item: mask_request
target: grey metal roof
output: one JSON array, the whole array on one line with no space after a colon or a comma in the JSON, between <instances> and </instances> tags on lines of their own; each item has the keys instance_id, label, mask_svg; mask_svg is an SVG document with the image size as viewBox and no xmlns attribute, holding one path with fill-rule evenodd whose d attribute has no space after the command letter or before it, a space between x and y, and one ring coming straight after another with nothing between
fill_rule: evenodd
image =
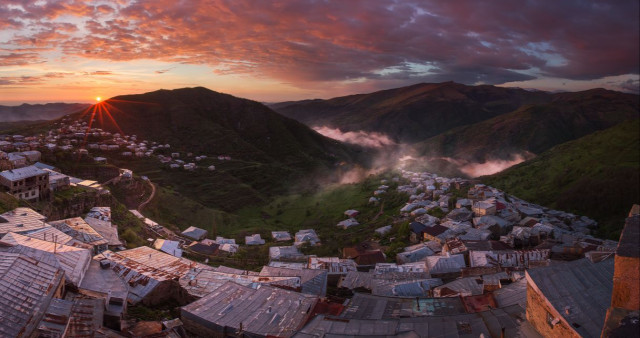
<instances>
[{"instance_id":1,"label":"grey metal roof","mask_svg":"<svg viewBox=\"0 0 640 338\"><path fill-rule=\"evenodd\" d=\"M10 246L2 248L3 251L18 253L31 257L39 261L53 266L60 267L64 270L67 281L76 286L80 285L91 260L91 251L87 249L58 244L52 242L44 241L13 233L9 233L2 238L1 243Z\"/></svg>"},{"instance_id":2,"label":"grey metal roof","mask_svg":"<svg viewBox=\"0 0 640 338\"><path fill-rule=\"evenodd\" d=\"M466 277L457 279L449 283L434 288L434 296L439 297L453 296L450 292L464 296L475 295L479 295L483 294L483 285L478 283L476 277ZM444 293L446 289L450 293Z\"/></svg>"},{"instance_id":3,"label":"grey metal roof","mask_svg":"<svg viewBox=\"0 0 640 338\"><path fill-rule=\"evenodd\" d=\"M326 294L328 274L326 270L308 269L293 269L264 266L260 272L260 276L284 276L293 277L297 276L301 278L301 283L302 293L321 296L324 297Z\"/></svg>"},{"instance_id":4,"label":"grey metal roof","mask_svg":"<svg viewBox=\"0 0 640 338\"><path fill-rule=\"evenodd\" d=\"M526 280L527 279L523 278L513 283L508 285L507 285L493 292L493 296L496 301L498 307L502 308L508 306L517 304L526 309L527 297Z\"/></svg>"},{"instance_id":5,"label":"grey metal roof","mask_svg":"<svg viewBox=\"0 0 640 338\"><path fill-rule=\"evenodd\" d=\"M95 230L84 220L80 217L76 217L57 221L49 222L51 226L84 243L95 246L100 245L108 245L108 240L106 239Z\"/></svg>"},{"instance_id":6,"label":"grey metal roof","mask_svg":"<svg viewBox=\"0 0 640 338\"><path fill-rule=\"evenodd\" d=\"M372 279L372 294L380 296L411 297L424 297L429 295L429 290L437 286L442 285L442 280L428 278L430 279L409 279L403 280L381 279Z\"/></svg>"},{"instance_id":7,"label":"grey metal roof","mask_svg":"<svg viewBox=\"0 0 640 338\"><path fill-rule=\"evenodd\" d=\"M295 292L268 286L264 286L254 289L231 282L227 282L212 293L188 305L181 308L181 317L197 322L221 333L226 328L237 331L242 327L243 331L256 335L267 336L290 337L303 325L317 301L318 297L308 296Z\"/></svg>"},{"instance_id":8,"label":"grey metal roof","mask_svg":"<svg viewBox=\"0 0 640 338\"><path fill-rule=\"evenodd\" d=\"M441 298L419 298L413 297L409 298L376 296L367 294L355 293L353 297L349 302L341 315L342 318L367 319L385 319L405 317L448 316L466 313L464 306L459 297Z\"/></svg>"},{"instance_id":9,"label":"grey metal roof","mask_svg":"<svg viewBox=\"0 0 640 338\"><path fill-rule=\"evenodd\" d=\"M208 231L197 227L191 226L183 231L182 230L182 235L196 240L199 240L207 236Z\"/></svg>"},{"instance_id":10,"label":"grey metal roof","mask_svg":"<svg viewBox=\"0 0 640 338\"><path fill-rule=\"evenodd\" d=\"M34 166L28 166L26 167L10 170L0 172L0 176L1 176L10 181L16 181L24 179L30 177L38 175L45 175L49 173Z\"/></svg>"},{"instance_id":11,"label":"grey metal roof","mask_svg":"<svg viewBox=\"0 0 640 338\"><path fill-rule=\"evenodd\" d=\"M614 259L608 259L598 263L593 263L586 259L581 259L575 261L527 270L526 275L528 283L538 289L542 294L578 334L584 337L600 337L607 309L610 308L613 285Z\"/></svg>"},{"instance_id":12,"label":"grey metal roof","mask_svg":"<svg viewBox=\"0 0 640 338\"><path fill-rule=\"evenodd\" d=\"M339 317L321 315L317 316L293 336L297 338L350 337L482 337L495 337L487 322L499 322L498 316L504 315L496 310L495 314L487 311L484 317L478 314L465 314L442 317L404 318L375 320L361 319L346 319ZM511 320L510 325L509 329L516 328L515 320Z\"/></svg>"},{"instance_id":13,"label":"grey metal roof","mask_svg":"<svg viewBox=\"0 0 640 338\"><path fill-rule=\"evenodd\" d=\"M33 332L48 306L58 286L64 281L64 270L35 260L29 257L14 253L0 252L0 336L13 337L22 336L28 336Z\"/></svg>"},{"instance_id":14,"label":"grey metal roof","mask_svg":"<svg viewBox=\"0 0 640 338\"><path fill-rule=\"evenodd\" d=\"M340 279L338 286L340 287L347 288L352 290L358 288L363 288L371 290L372 286L372 280L375 273L371 272L349 271L344 277Z\"/></svg>"},{"instance_id":15,"label":"grey metal roof","mask_svg":"<svg viewBox=\"0 0 640 338\"><path fill-rule=\"evenodd\" d=\"M299 289L301 285L300 277L296 276L292 277L270 276L259 276L243 274L224 273L217 271L213 268L206 267L204 268L197 268L189 270L188 273L179 280L180 285L191 295L197 297L202 297L216 290L228 281L231 281L244 286L255 288L259 285L266 284L285 287L289 289Z\"/></svg>"},{"instance_id":16,"label":"grey metal roof","mask_svg":"<svg viewBox=\"0 0 640 338\"><path fill-rule=\"evenodd\" d=\"M95 218L90 217L86 217L84 220L91 228L101 236L108 241L108 245L113 246L118 246L123 244L119 239L117 226L114 224L112 224L110 220L103 220Z\"/></svg>"},{"instance_id":17,"label":"grey metal roof","mask_svg":"<svg viewBox=\"0 0 640 338\"><path fill-rule=\"evenodd\" d=\"M94 336L96 330L102 327L104 312L104 301L101 299L84 299L76 298L73 303L68 331L65 336L65 338L72 338L76 337L81 338Z\"/></svg>"},{"instance_id":18,"label":"grey metal roof","mask_svg":"<svg viewBox=\"0 0 640 338\"><path fill-rule=\"evenodd\" d=\"M125 300L127 299L128 291L127 284L111 269L102 269L98 259L92 259L84 278L79 288L80 293L88 296L105 298L113 297ZM121 305L113 304L107 304L107 312L119 314L123 312L125 308Z\"/></svg>"},{"instance_id":19,"label":"grey metal roof","mask_svg":"<svg viewBox=\"0 0 640 338\"><path fill-rule=\"evenodd\" d=\"M179 258L153 249L145 246L117 252L106 251L94 257L95 260L101 260L106 259L110 262L112 270L128 283L129 292L128 298L132 303L136 303L142 300L160 283L167 280L175 280L180 278L185 275L191 269L205 266L199 263L183 258Z\"/></svg>"},{"instance_id":20,"label":"grey metal roof","mask_svg":"<svg viewBox=\"0 0 640 338\"><path fill-rule=\"evenodd\" d=\"M29 208L20 207L4 213L0 217L0 236L10 232L23 233L32 231L44 228L48 226L45 222L46 218L42 215Z\"/></svg>"},{"instance_id":21,"label":"grey metal roof","mask_svg":"<svg viewBox=\"0 0 640 338\"><path fill-rule=\"evenodd\" d=\"M51 302L38 326L38 332L41 337L63 337L69 323L73 302L68 300L58 299L53 298Z\"/></svg>"}]
</instances>

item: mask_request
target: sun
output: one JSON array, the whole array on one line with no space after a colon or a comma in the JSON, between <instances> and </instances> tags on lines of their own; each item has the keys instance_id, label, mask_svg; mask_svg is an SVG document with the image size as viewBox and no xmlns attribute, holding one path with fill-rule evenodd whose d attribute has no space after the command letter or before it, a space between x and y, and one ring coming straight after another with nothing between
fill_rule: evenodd
<instances>
[{"instance_id":1,"label":"sun","mask_svg":"<svg viewBox=\"0 0 640 338\"><path fill-rule=\"evenodd\" d=\"M101 97L97 96L99 97L96 97L96 101L99 102L102 100Z\"/></svg>"}]
</instances>

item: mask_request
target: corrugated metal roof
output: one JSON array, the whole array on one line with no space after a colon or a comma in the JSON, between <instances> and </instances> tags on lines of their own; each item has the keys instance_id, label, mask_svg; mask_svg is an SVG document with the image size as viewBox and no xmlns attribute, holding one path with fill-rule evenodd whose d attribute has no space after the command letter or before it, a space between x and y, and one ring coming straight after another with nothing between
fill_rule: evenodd
<instances>
[{"instance_id":1,"label":"corrugated metal roof","mask_svg":"<svg viewBox=\"0 0 640 338\"><path fill-rule=\"evenodd\" d=\"M347 288L352 290L358 288L364 288L370 290L372 287L372 280L375 273L371 272L349 271L339 282L339 287Z\"/></svg>"},{"instance_id":2,"label":"corrugated metal roof","mask_svg":"<svg viewBox=\"0 0 640 338\"><path fill-rule=\"evenodd\" d=\"M92 246L75 239L67 234L51 226L50 226L37 230L24 234L25 236L41 240L72 246L88 249L92 249Z\"/></svg>"},{"instance_id":3,"label":"corrugated metal roof","mask_svg":"<svg viewBox=\"0 0 640 338\"><path fill-rule=\"evenodd\" d=\"M232 281L238 284L254 288L261 284L266 284L285 287L292 289L300 289L301 285L300 277L263 276L259 276L218 272L212 268L197 268L191 270L179 280L181 286L191 295L198 297L202 297L216 290L228 281Z\"/></svg>"},{"instance_id":4,"label":"corrugated metal roof","mask_svg":"<svg viewBox=\"0 0 640 338\"><path fill-rule=\"evenodd\" d=\"M71 301L60 299L52 299L51 302L38 326L39 337L63 337L69 323L73 302Z\"/></svg>"},{"instance_id":5,"label":"corrugated metal roof","mask_svg":"<svg viewBox=\"0 0 640 338\"><path fill-rule=\"evenodd\" d=\"M337 273L342 274L346 273L350 271L356 271L357 267L356 263L350 259L341 259L337 257L309 257L308 261L308 265L309 269L320 269L327 270L331 274Z\"/></svg>"},{"instance_id":6,"label":"corrugated metal roof","mask_svg":"<svg viewBox=\"0 0 640 338\"><path fill-rule=\"evenodd\" d=\"M18 253L26 255L44 263L59 267L65 271L66 279L76 286L80 285L91 260L91 251L87 249L74 247L40 240L13 233L9 233L4 236L0 242L11 246L2 248L3 251Z\"/></svg>"},{"instance_id":7,"label":"corrugated metal roof","mask_svg":"<svg viewBox=\"0 0 640 338\"><path fill-rule=\"evenodd\" d=\"M113 246L117 246L122 245L122 242L119 240L117 227L114 223L113 225L110 220L103 220L95 218L90 217L86 217L84 220L91 228L101 236L108 241L108 245Z\"/></svg>"},{"instance_id":8,"label":"corrugated metal roof","mask_svg":"<svg viewBox=\"0 0 640 338\"><path fill-rule=\"evenodd\" d=\"M479 279L475 277L467 277L463 278L457 279L449 283L434 288L434 297L448 297L461 295L462 296L479 295L483 293L483 285L480 280L478 284Z\"/></svg>"},{"instance_id":9,"label":"corrugated metal roof","mask_svg":"<svg viewBox=\"0 0 640 338\"><path fill-rule=\"evenodd\" d=\"M272 236L274 240L279 241L288 241L292 239L291 235L286 231L272 231Z\"/></svg>"},{"instance_id":10,"label":"corrugated metal roof","mask_svg":"<svg viewBox=\"0 0 640 338\"><path fill-rule=\"evenodd\" d=\"M111 251L106 251L101 254L94 257L94 259L99 260L106 259L112 263L111 268L128 284L129 292L128 296L132 303L137 303L143 299L162 281L178 279L185 275L189 270L195 268L202 267L205 265L182 258L179 258L153 249L145 246L140 247L115 253Z\"/></svg>"},{"instance_id":11,"label":"corrugated metal roof","mask_svg":"<svg viewBox=\"0 0 640 338\"><path fill-rule=\"evenodd\" d=\"M380 296L407 297L424 297L429 295L429 290L437 286L442 285L442 280L438 279L408 279L402 280L382 279L374 278L372 281L372 294Z\"/></svg>"},{"instance_id":12,"label":"corrugated metal roof","mask_svg":"<svg viewBox=\"0 0 640 338\"><path fill-rule=\"evenodd\" d=\"M575 261L527 270L526 275L528 283L539 289L542 294L578 334L587 337L599 337L603 326L606 313L611 303L611 296L613 288L614 259L608 259L598 263L592 263L587 259L581 259Z\"/></svg>"},{"instance_id":13,"label":"corrugated metal roof","mask_svg":"<svg viewBox=\"0 0 640 338\"><path fill-rule=\"evenodd\" d=\"M184 236L197 240L204 239L202 238L206 237L208 232L206 230L192 226L188 227L188 228L181 232L183 236ZM217 243L220 244L222 243Z\"/></svg>"},{"instance_id":14,"label":"corrugated metal roof","mask_svg":"<svg viewBox=\"0 0 640 338\"><path fill-rule=\"evenodd\" d=\"M104 313L104 301L101 299L83 299L75 298L71 311L71 317L67 333L64 338L79 338L92 337L95 335L95 331L102 326Z\"/></svg>"},{"instance_id":15,"label":"corrugated metal roof","mask_svg":"<svg viewBox=\"0 0 640 338\"><path fill-rule=\"evenodd\" d=\"M181 309L182 317L196 321L209 323L217 328L221 334L225 328L237 331L241 328L246 332L253 335L267 336L290 337L302 326L307 319L318 299L317 297L308 296L295 292L268 286L262 286L257 289L250 288L231 282L227 282L215 291Z\"/></svg>"},{"instance_id":16,"label":"corrugated metal roof","mask_svg":"<svg viewBox=\"0 0 640 338\"><path fill-rule=\"evenodd\" d=\"M321 315L317 316L293 337L299 338L348 337L402 337L406 338L423 337L491 337L491 333L482 316L475 314L465 314L453 316L432 318L406 318L377 320L357 319L346 319L338 317ZM495 319L495 315L491 318L487 320Z\"/></svg>"},{"instance_id":17,"label":"corrugated metal roof","mask_svg":"<svg viewBox=\"0 0 640 338\"><path fill-rule=\"evenodd\" d=\"M284 276L293 277L297 276L301 278L301 283L302 293L316 295L324 297L326 294L328 273L324 270L306 269L293 269L264 266L260 272L260 276Z\"/></svg>"},{"instance_id":18,"label":"corrugated metal roof","mask_svg":"<svg viewBox=\"0 0 640 338\"><path fill-rule=\"evenodd\" d=\"M436 255L427 257L426 260L427 265L431 274L436 274L457 272L466 266L465 260L463 255L458 254L456 255Z\"/></svg>"},{"instance_id":19,"label":"corrugated metal roof","mask_svg":"<svg viewBox=\"0 0 640 338\"><path fill-rule=\"evenodd\" d=\"M64 281L64 271L59 268L40 262L32 258L14 253L0 252L0 335L7 337L28 336L33 332L48 306L57 288Z\"/></svg>"},{"instance_id":20,"label":"corrugated metal roof","mask_svg":"<svg viewBox=\"0 0 640 338\"><path fill-rule=\"evenodd\" d=\"M0 217L0 236L10 232L23 233L32 231L44 228L48 226L45 222L46 218L42 215L29 208L20 207L4 213Z\"/></svg>"},{"instance_id":21,"label":"corrugated metal roof","mask_svg":"<svg viewBox=\"0 0 640 338\"><path fill-rule=\"evenodd\" d=\"M494 299L496 300L498 307L504 307L514 305L516 304L526 308L527 298L526 280L527 279L523 278L513 283L508 285L507 285L493 292Z\"/></svg>"},{"instance_id":22,"label":"corrugated metal roof","mask_svg":"<svg viewBox=\"0 0 640 338\"><path fill-rule=\"evenodd\" d=\"M108 245L108 240L106 239L91 227L86 221L79 217L66 219L48 223L59 230L80 241L93 246L104 245Z\"/></svg>"},{"instance_id":23,"label":"corrugated metal roof","mask_svg":"<svg viewBox=\"0 0 640 338\"><path fill-rule=\"evenodd\" d=\"M347 305L341 316L345 318L364 319L385 319L407 317L448 316L467 313L459 297L443 298L421 298L385 297L359 293L355 293L353 297Z\"/></svg>"},{"instance_id":24,"label":"corrugated metal roof","mask_svg":"<svg viewBox=\"0 0 640 338\"><path fill-rule=\"evenodd\" d=\"M270 259L274 259L274 260L286 258L303 258L304 256L299 250L296 246L275 246L269 248L269 253Z\"/></svg>"},{"instance_id":25,"label":"corrugated metal roof","mask_svg":"<svg viewBox=\"0 0 640 338\"><path fill-rule=\"evenodd\" d=\"M49 173L32 165L26 167L10 170L0 172L0 176L1 176L10 181L16 181L31 177L38 175L45 175Z\"/></svg>"}]
</instances>

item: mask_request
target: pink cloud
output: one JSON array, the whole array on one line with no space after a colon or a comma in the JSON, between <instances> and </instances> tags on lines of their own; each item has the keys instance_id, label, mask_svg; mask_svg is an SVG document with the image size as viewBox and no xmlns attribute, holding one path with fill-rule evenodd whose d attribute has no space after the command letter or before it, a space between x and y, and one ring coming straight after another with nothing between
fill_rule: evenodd
<instances>
[{"instance_id":1,"label":"pink cloud","mask_svg":"<svg viewBox=\"0 0 640 338\"><path fill-rule=\"evenodd\" d=\"M540 75L573 79L591 79L639 72L638 2L538 1L483 2L477 1L289 1L277 2L234 0L176 2L172 0L140 1L119 1L95 6L89 1L64 0L47 2L40 6L31 1L9 0L0 5L0 14L13 20L5 23L0 29L18 29L10 42L16 46L54 48L68 55L78 55L89 58L119 61L150 59L179 63L206 64L217 74L243 74L273 78L296 85L330 81L361 80L394 85L424 81L434 82L450 80L466 83L500 83L528 80ZM37 60L39 56L6 56L21 61L0 61L0 65L24 64ZM63 23L58 22L69 17L82 19Z\"/></svg>"}]
</instances>

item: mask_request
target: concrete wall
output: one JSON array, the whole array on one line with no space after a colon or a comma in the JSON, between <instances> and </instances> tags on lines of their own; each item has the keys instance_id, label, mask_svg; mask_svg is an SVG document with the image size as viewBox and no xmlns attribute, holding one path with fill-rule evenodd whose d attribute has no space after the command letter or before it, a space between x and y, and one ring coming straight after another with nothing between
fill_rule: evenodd
<instances>
[{"instance_id":1,"label":"concrete wall","mask_svg":"<svg viewBox=\"0 0 640 338\"><path fill-rule=\"evenodd\" d=\"M615 256L615 262L612 298L611 306L615 308L621 308L629 310L640 310L640 259L636 257L631 257Z\"/></svg>"},{"instance_id":2,"label":"concrete wall","mask_svg":"<svg viewBox=\"0 0 640 338\"><path fill-rule=\"evenodd\" d=\"M579 338L580 336L562 320L553 326L548 323L548 316L550 313L553 318L561 319L562 317L535 288L528 283L527 286L527 303L526 316L527 320L535 329L540 334L545 337L574 337Z\"/></svg>"}]
</instances>

